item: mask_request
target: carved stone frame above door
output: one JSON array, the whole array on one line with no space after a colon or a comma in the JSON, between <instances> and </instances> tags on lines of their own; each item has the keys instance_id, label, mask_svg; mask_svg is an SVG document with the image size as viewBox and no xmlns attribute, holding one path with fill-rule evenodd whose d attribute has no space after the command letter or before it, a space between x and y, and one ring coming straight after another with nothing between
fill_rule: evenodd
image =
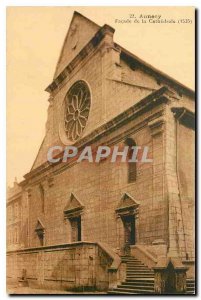
<instances>
[{"instance_id":1,"label":"carved stone frame above door","mask_svg":"<svg viewBox=\"0 0 201 300\"><path fill-rule=\"evenodd\" d=\"M128 193L124 193L118 206L115 211L116 211L117 214L122 217L122 216L129 215L134 215L138 214L139 203L129 194Z\"/></svg>"},{"instance_id":2,"label":"carved stone frame above door","mask_svg":"<svg viewBox=\"0 0 201 300\"><path fill-rule=\"evenodd\" d=\"M64 211L64 219L69 219L74 218L80 216L83 212L84 206L80 200L72 193L71 192L70 199L65 207L63 213Z\"/></svg>"}]
</instances>

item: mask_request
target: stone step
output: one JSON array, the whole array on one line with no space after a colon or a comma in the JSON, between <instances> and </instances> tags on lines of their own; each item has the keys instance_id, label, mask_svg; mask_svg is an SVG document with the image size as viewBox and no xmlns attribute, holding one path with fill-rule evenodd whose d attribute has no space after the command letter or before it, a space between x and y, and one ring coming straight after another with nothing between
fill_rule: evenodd
<instances>
[{"instance_id":1,"label":"stone step","mask_svg":"<svg viewBox=\"0 0 201 300\"><path fill-rule=\"evenodd\" d=\"M143 265L139 266L135 266L137 265L133 266L127 266L126 270L127 269L143 269L144 268L150 270L145 266Z\"/></svg>"},{"instance_id":2,"label":"stone step","mask_svg":"<svg viewBox=\"0 0 201 300\"><path fill-rule=\"evenodd\" d=\"M131 255L127 256L121 256L121 259L133 259L137 260L137 258L133 256L129 256Z\"/></svg>"},{"instance_id":3,"label":"stone step","mask_svg":"<svg viewBox=\"0 0 201 300\"><path fill-rule=\"evenodd\" d=\"M154 279L154 273L153 273L149 271L144 271L146 272L142 271L144 272L133 271L131 272L127 272L126 275L127 276L135 275L133 276L140 275L149 275L153 277Z\"/></svg>"},{"instance_id":4,"label":"stone step","mask_svg":"<svg viewBox=\"0 0 201 300\"><path fill-rule=\"evenodd\" d=\"M130 282L135 281L141 279L145 281L147 281L149 279L153 279L153 277L141 277L135 276L137 277L132 277L126 278L126 280L124 281L129 282L128 280L130 280Z\"/></svg>"},{"instance_id":5,"label":"stone step","mask_svg":"<svg viewBox=\"0 0 201 300\"><path fill-rule=\"evenodd\" d=\"M193 283L187 283L187 285L186 283L187 287L195 287L195 284Z\"/></svg>"},{"instance_id":6,"label":"stone step","mask_svg":"<svg viewBox=\"0 0 201 300\"><path fill-rule=\"evenodd\" d=\"M154 271L153 270L146 267L147 266L141 265L143 266L127 266L126 270L132 270L133 269L135 270L138 269L136 270L140 269L138 270L143 269Z\"/></svg>"},{"instance_id":7,"label":"stone step","mask_svg":"<svg viewBox=\"0 0 201 300\"><path fill-rule=\"evenodd\" d=\"M145 277L150 277L154 278L154 275L152 273L146 272L143 273L137 272L134 273L133 271L132 273L128 273L126 274L126 278L135 277L139 276L140 278Z\"/></svg>"},{"instance_id":8,"label":"stone step","mask_svg":"<svg viewBox=\"0 0 201 300\"><path fill-rule=\"evenodd\" d=\"M154 286L154 282L148 282L143 280L143 281L132 282L128 282L126 281L121 283L121 285L132 286L139 286L137 285L141 286L143 285L144 286L152 286L153 287Z\"/></svg>"},{"instance_id":9,"label":"stone step","mask_svg":"<svg viewBox=\"0 0 201 300\"><path fill-rule=\"evenodd\" d=\"M186 294L195 294L195 279L191 278L187 278L186 283Z\"/></svg>"},{"instance_id":10,"label":"stone step","mask_svg":"<svg viewBox=\"0 0 201 300\"><path fill-rule=\"evenodd\" d=\"M141 263L142 265L142 261L138 260L133 260L135 259L131 260L126 260L126 263Z\"/></svg>"},{"instance_id":11,"label":"stone step","mask_svg":"<svg viewBox=\"0 0 201 300\"><path fill-rule=\"evenodd\" d=\"M149 269L144 265L128 265L127 263L127 269L130 268L144 268Z\"/></svg>"},{"instance_id":12,"label":"stone step","mask_svg":"<svg viewBox=\"0 0 201 300\"><path fill-rule=\"evenodd\" d=\"M141 261L139 259L132 257L122 258L121 256L121 260L131 261L135 260L133 261Z\"/></svg>"},{"instance_id":13,"label":"stone step","mask_svg":"<svg viewBox=\"0 0 201 300\"><path fill-rule=\"evenodd\" d=\"M135 264L132 265L130 264L131 265L127 264L127 268L142 268L140 267L148 268L146 266L142 264L137 264L139 265Z\"/></svg>"},{"instance_id":14,"label":"stone step","mask_svg":"<svg viewBox=\"0 0 201 300\"><path fill-rule=\"evenodd\" d=\"M126 273L127 275L136 274L142 275L143 274L148 274L153 276L154 278L154 273L152 271L146 270L145 271L143 270L141 271L127 271Z\"/></svg>"},{"instance_id":15,"label":"stone step","mask_svg":"<svg viewBox=\"0 0 201 300\"><path fill-rule=\"evenodd\" d=\"M134 279L128 279L126 278L125 282L129 282L133 283L137 282L141 283L139 282L145 282L150 283L148 282L154 283L154 278L146 278L146 282L144 279L145 278L140 278L136 279L132 280Z\"/></svg>"},{"instance_id":16,"label":"stone step","mask_svg":"<svg viewBox=\"0 0 201 300\"><path fill-rule=\"evenodd\" d=\"M154 272L152 270L144 268L137 268L133 269L135 268L130 269L126 268L128 269L125 271L130 272L134 272L138 271L136 272L141 271L145 271Z\"/></svg>"},{"instance_id":17,"label":"stone step","mask_svg":"<svg viewBox=\"0 0 201 300\"><path fill-rule=\"evenodd\" d=\"M131 289L127 288L115 288L114 291L128 292L133 293L146 294L150 294L154 293L154 289L142 288L144 289L132 288L133 289L129 288Z\"/></svg>"},{"instance_id":18,"label":"stone step","mask_svg":"<svg viewBox=\"0 0 201 300\"><path fill-rule=\"evenodd\" d=\"M141 261L137 260L121 260L122 262L129 263L143 263Z\"/></svg>"},{"instance_id":19,"label":"stone step","mask_svg":"<svg viewBox=\"0 0 201 300\"><path fill-rule=\"evenodd\" d=\"M142 274L136 273L135 274L131 273L133 274L128 274L126 275L126 279L134 278L134 279L139 277L140 278L151 278L149 277L154 278L153 274L145 273L140 273Z\"/></svg>"},{"instance_id":20,"label":"stone step","mask_svg":"<svg viewBox=\"0 0 201 300\"><path fill-rule=\"evenodd\" d=\"M147 268L148 267L142 264L127 264L127 268L133 268L133 267L135 268L140 267L138 268L143 267Z\"/></svg>"},{"instance_id":21,"label":"stone step","mask_svg":"<svg viewBox=\"0 0 201 300\"><path fill-rule=\"evenodd\" d=\"M153 274L154 276L154 272L148 269L143 270L139 269L135 269L137 270L129 270L125 271L128 273L126 274L134 273L132 274L136 273L140 274L145 273Z\"/></svg>"},{"instance_id":22,"label":"stone step","mask_svg":"<svg viewBox=\"0 0 201 300\"><path fill-rule=\"evenodd\" d=\"M117 286L117 288L132 289L140 289L138 290L144 289L142 290L147 289L154 290L154 285L144 285L144 282L142 285L136 284L137 285L122 284Z\"/></svg>"},{"instance_id":23,"label":"stone step","mask_svg":"<svg viewBox=\"0 0 201 300\"><path fill-rule=\"evenodd\" d=\"M126 295L137 294L139 293L134 293L123 291L125 292L120 291L116 290L118 291L112 290L110 290L106 293L113 295L115 294L120 295Z\"/></svg>"},{"instance_id":24,"label":"stone step","mask_svg":"<svg viewBox=\"0 0 201 300\"><path fill-rule=\"evenodd\" d=\"M121 259L125 259L130 260L134 259L135 260L140 260L133 256L121 256Z\"/></svg>"},{"instance_id":25,"label":"stone step","mask_svg":"<svg viewBox=\"0 0 201 300\"><path fill-rule=\"evenodd\" d=\"M140 278L144 277L148 276L146 277L150 277L154 278L154 275L148 272L143 273L139 273L138 272L134 273L128 273L126 274L126 278L135 277L139 276Z\"/></svg>"},{"instance_id":26,"label":"stone step","mask_svg":"<svg viewBox=\"0 0 201 300\"><path fill-rule=\"evenodd\" d=\"M144 266L144 264L143 263L139 261L140 262L135 261L137 262L132 261L131 262L127 262L126 265L129 266Z\"/></svg>"},{"instance_id":27,"label":"stone step","mask_svg":"<svg viewBox=\"0 0 201 300\"><path fill-rule=\"evenodd\" d=\"M127 264L127 268L142 268L140 267L144 268L148 268L148 267L142 264L137 265L135 264Z\"/></svg>"},{"instance_id":28,"label":"stone step","mask_svg":"<svg viewBox=\"0 0 201 300\"><path fill-rule=\"evenodd\" d=\"M126 281L129 280L134 281L139 279L146 280L150 279L154 280L153 276L149 276L145 275L147 276L143 275L144 276L138 275L140 276L128 276L126 277Z\"/></svg>"},{"instance_id":29,"label":"stone step","mask_svg":"<svg viewBox=\"0 0 201 300\"><path fill-rule=\"evenodd\" d=\"M195 279L191 279L187 278L186 281L187 282L191 282L195 283Z\"/></svg>"}]
</instances>

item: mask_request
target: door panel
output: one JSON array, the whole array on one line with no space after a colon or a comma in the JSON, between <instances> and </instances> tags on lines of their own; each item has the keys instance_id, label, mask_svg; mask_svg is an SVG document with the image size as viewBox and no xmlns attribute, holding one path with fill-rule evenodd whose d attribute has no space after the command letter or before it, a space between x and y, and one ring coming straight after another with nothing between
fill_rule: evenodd
<instances>
[{"instance_id":1,"label":"door panel","mask_svg":"<svg viewBox=\"0 0 201 300\"><path fill-rule=\"evenodd\" d=\"M134 216L125 216L127 217L123 217L124 231L125 240L125 244L130 245L134 245L135 243L135 220Z\"/></svg>"},{"instance_id":2,"label":"door panel","mask_svg":"<svg viewBox=\"0 0 201 300\"><path fill-rule=\"evenodd\" d=\"M81 217L77 217L72 219L71 220L71 238L72 242L73 242L81 241Z\"/></svg>"}]
</instances>

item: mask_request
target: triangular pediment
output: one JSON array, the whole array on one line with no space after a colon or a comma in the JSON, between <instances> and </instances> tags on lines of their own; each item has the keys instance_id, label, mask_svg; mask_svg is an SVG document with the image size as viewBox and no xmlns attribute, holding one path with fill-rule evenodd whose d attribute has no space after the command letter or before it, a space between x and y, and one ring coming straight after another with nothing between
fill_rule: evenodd
<instances>
[{"instance_id":1,"label":"triangular pediment","mask_svg":"<svg viewBox=\"0 0 201 300\"><path fill-rule=\"evenodd\" d=\"M139 204L130 194L126 193L124 193L118 206L116 210L117 212L124 211L124 210L137 208L139 205Z\"/></svg>"},{"instance_id":2,"label":"triangular pediment","mask_svg":"<svg viewBox=\"0 0 201 300\"><path fill-rule=\"evenodd\" d=\"M66 214L70 213L74 211L81 210L85 207L84 206L80 200L78 200L78 198L72 193L71 192L70 198L65 208L64 209L64 213Z\"/></svg>"},{"instance_id":3,"label":"triangular pediment","mask_svg":"<svg viewBox=\"0 0 201 300\"><path fill-rule=\"evenodd\" d=\"M63 45L57 65L56 70L54 76L55 79L61 72L75 57L81 50L91 39L100 28L97 24L93 22L79 13L75 11L72 19L65 39Z\"/></svg>"},{"instance_id":4,"label":"triangular pediment","mask_svg":"<svg viewBox=\"0 0 201 300\"><path fill-rule=\"evenodd\" d=\"M44 231L45 228L43 224L40 219L38 219L37 224L35 228L35 231Z\"/></svg>"}]
</instances>

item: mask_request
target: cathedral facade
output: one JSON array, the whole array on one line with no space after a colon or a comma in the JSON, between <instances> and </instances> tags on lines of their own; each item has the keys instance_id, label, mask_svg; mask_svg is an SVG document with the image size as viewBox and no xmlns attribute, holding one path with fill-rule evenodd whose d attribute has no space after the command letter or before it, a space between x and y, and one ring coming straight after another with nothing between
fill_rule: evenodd
<instances>
[{"instance_id":1,"label":"cathedral facade","mask_svg":"<svg viewBox=\"0 0 201 300\"><path fill-rule=\"evenodd\" d=\"M195 258L195 243L194 143L194 92L180 83L159 71L114 42L114 29L108 25L100 26L75 11L62 48L55 72L53 80L45 90L50 94L45 136L31 170L24 176L24 180L9 191L7 201L7 281L41 288L79 291L100 290L113 294L145 293L184 293L193 291ZM48 150L56 145L61 150L70 145L81 151L90 145L94 151L101 145L111 147L148 147L150 162L137 161L113 162L106 156L95 163L84 160L79 162L73 157L66 162L62 161L63 151L55 152L56 163L52 163L47 160Z\"/></svg>"}]
</instances>

